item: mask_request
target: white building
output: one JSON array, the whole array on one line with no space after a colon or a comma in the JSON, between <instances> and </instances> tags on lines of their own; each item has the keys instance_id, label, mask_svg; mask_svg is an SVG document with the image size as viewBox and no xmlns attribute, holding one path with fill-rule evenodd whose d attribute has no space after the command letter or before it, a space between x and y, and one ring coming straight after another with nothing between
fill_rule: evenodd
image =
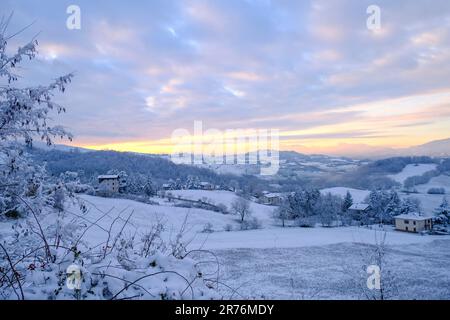
<instances>
[{"instance_id":1,"label":"white building","mask_svg":"<svg viewBox=\"0 0 450 320\"><path fill-rule=\"evenodd\" d=\"M119 192L119 185L120 187L119 180L119 176L117 175L99 175L98 178L99 186L99 190L104 191L115 193Z\"/></svg>"},{"instance_id":2,"label":"white building","mask_svg":"<svg viewBox=\"0 0 450 320\"><path fill-rule=\"evenodd\" d=\"M267 194L263 194L260 198L260 202L267 205L280 205L285 197L283 194L277 193L265 193Z\"/></svg>"},{"instance_id":3,"label":"white building","mask_svg":"<svg viewBox=\"0 0 450 320\"><path fill-rule=\"evenodd\" d=\"M399 215L394 217L395 221L395 229L397 230L409 232L418 233L422 231L429 230L432 228L432 217L427 217L421 216L417 214L405 214Z\"/></svg>"}]
</instances>

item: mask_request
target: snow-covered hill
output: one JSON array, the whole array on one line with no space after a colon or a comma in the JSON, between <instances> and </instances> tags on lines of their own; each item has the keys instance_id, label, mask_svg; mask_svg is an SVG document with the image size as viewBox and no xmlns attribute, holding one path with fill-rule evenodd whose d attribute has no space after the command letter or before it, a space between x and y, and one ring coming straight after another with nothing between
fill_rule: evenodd
<instances>
[{"instance_id":1,"label":"snow-covered hill","mask_svg":"<svg viewBox=\"0 0 450 320\"><path fill-rule=\"evenodd\" d=\"M192 249L201 247L212 249L237 248L268 248L313 246L345 242L374 243L375 239L375 232L369 229L354 227L324 228L282 228L275 225L271 222L270 214L273 207L252 203L253 213L264 221L261 230L238 230L237 217L230 214L224 214L206 210L193 208L178 208L169 203L165 205L151 205L129 200L104 198L89 196L82 196L89 208L88 219L94 221L102 216L104 212L110 212L99 222L99 226L107 227L119 215L124 219L132 213L128 232L134 232L136 227L138 234L149 228L158 220L165 221L167 228L165 236L169 237L182 226L187 216L187 229L186 238L192 240L190 244ZM179 194L195 199L207 198L212 199L229 206L235 197L232 193L217 191L206 191L192 190L193 192L182 190ZM386 241L390 244L401 244L426 242L450 237L439 237L433 236L421 237L416 235L389 230ZM103 242L104 231L99 227L93 226L86 235L93 245ZM206 223L211 223L215 232L211 233L201 233ZM224 231L225 224L231 224L235 226L235 231ZM120 228L119 224L112 230L117 233Z\"/></svg>"},{"instance_id":2,"label":"snow-covered hill","mask_svg":"<svg viewBox=\"0 0 450 320\"><path fill-rule=\"evenodd\" d=\"M413 176L420 176L425 173L432 170L436 169L437 165L435 164L409 164L404 167L402 171L396 174L392 175L388 175L388 177L402 184L403 184L406 179Z\"/></svg>"}]
</instances>

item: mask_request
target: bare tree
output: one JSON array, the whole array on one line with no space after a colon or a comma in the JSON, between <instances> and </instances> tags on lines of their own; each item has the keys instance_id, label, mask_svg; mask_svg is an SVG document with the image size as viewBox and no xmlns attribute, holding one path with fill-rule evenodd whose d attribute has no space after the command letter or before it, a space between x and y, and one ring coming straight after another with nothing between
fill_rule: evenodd
<instances>
[{"instance_id":1,"label":"bare tree","mask_svg":"<svg viewBox=\"0 0 450 320\"><path fill-rule=\"evenodd\" d=\"M244 223L247 217L251 215L250 202L247 200L243 198L236 198L231 205L231 210L233 214L237 214L240 218L240 223Z\"/></svg>"},{"instance_id":2,"label":"bare tree","mask_svg":"<svg viewBox=\"0 0 450 320\"><path fill-rule=\"evenodd\" d=\"M290 207L289 207L288 203L284 202L282 204L273 211L272 216L275 219L280 221L282 225L282 227L285 227L285 224L286 220L290 219L291 215Z\"/></svg>"}]
</instances>

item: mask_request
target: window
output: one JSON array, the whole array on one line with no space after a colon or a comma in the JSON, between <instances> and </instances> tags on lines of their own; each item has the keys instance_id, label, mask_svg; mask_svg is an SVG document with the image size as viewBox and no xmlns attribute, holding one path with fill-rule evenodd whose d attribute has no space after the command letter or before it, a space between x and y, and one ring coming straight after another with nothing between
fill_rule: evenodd
<instances>
[{"instance_id":1,"label":"window","mask_svg":"<svg viewBox=\"0 0 450 320\"><path fill-rule=\"evenodd\" d=\"M416 228L414 227L413 231L414 229L414 232L416 232Z\"/></svg>"},{"instance_id":2,"label":"window","mask_svg":"<svg viewBox=\"0 0 450 320\"><path fill-rule=\"evenodd\" d=\"M406 228L405 226L405 230L408 231L409 231L407 226Z\"/></svg>"},{"instance_id":3,"label":"window","mask_svg":"<svg viewBox=\"0 0 450 320\"><path fill-rule=\"evenodd\" d=\"M409 224L409 220L404 220L404 222L405 224Z\"/></svg>"},{"instance_id":4,"label":"window","mask_svg":"<svg viewBox=\"0 0 450 320\"><path fill-rule=\"evenodd\" d=\"M416 221L413 221L413 224L416 225Z\"/></svg>"}]
</instances>

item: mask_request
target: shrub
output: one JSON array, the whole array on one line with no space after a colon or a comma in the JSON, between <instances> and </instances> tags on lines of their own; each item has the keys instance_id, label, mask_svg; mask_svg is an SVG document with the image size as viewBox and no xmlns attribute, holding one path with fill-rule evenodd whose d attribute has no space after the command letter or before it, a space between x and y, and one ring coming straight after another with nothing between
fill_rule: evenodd
<instances>
[{"instance_id":1,"label":"shrub","mask_svg":"<svg viewBox=\"0 0 450 320\"><path fill-rule=\"evenodd\" d=\"M224 214L228 214L229 213L228 210L227 206L221 203L217 205L217 207L219 211L220 212Z\"/></svg>"},{"instance_id":2,"label":"shrub","mask_svg":"<svg viewBox=\"0 0 450 320\"><path fill-rule=\"evenodd\" d=\"M12 210L8 210L5 214L6 217L9 218L13 219L17 219L21 217L21 215L19 211L15 209L10 209Z\"/></svg>"},{"instance_id":3,"label":"shrub","mask_svg":"<svg viewBox=\"0 0 450 320\"><path fill-rule=\"evenodd\" d=\"M255 217L252 218L248 220L246 220L241 223L241 230L252 230L261 228L261 224L259 220Z\"/></svg>"},{"instance_id":4,"label":"shrub","mask_svg":"<svg viewBox=\"0 0 450 320\"><path fill-rule=\"evenodd\" d=\"M431 188L426 192L429 194L444 194L446 193L444 188Z\"/></svg>"},{"instance_id":5,"label":"shrub","mask_svg":"<svg viewBox=\"0 0 450 320\"><path fill-rule=\"evenodd\" d=\"M316 216L312 216L310 217L306 217L297 219L297 222L298 226L303 227L315 227L316 224L318 219L317 218Z\"/></svg>"},{"instance_id":6,"label":"shrub","mask_svg":"<svg viewBox=\"0 0 450 320\"><path fill-rule=\"evenodd\" d=\"M214 232L213 227L213 225L212 224L208 222L208 223L205 224L202 231L204 233L210 233Z\"/></svg>"}]
</instances>

